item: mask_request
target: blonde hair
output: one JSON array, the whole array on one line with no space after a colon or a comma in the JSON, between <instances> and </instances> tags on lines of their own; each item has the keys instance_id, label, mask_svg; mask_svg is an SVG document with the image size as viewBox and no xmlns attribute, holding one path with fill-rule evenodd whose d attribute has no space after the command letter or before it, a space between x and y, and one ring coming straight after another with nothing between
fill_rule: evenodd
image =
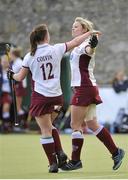
<instances>
[{"instance_id":1,"label":"blonde hair","mask_svg":"<svg viewBox=\"0 0 128 180\"><path fill-rule=\"evenodd\" d=\"M78 22L82 25L83 29L87 29L87 31L92 31L93 29L93 23L90 21L81 17L76 17L75 22Z\"/></svg>"},{"instance_id":2,"label":"blonde hair","mask_svg":"<svg viewBox=\"0 0 128 180\"><path fill-rule=\"evenodd\" d=\"M21 49L22 51L21 47L13 47L11 50L11 52L14 56L18 58L19 57L21 57Z\"/></svg>"}]
</instances>

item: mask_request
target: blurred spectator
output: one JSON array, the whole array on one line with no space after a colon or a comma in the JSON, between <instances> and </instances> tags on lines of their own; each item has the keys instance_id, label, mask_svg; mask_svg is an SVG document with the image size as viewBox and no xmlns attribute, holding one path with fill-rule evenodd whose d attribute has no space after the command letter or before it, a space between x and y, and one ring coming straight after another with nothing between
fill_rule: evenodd
<instances>
[{"instance_id":1,"label":"blurred spectator","mask_svg":"<svg viewBox=\"0 0 128 180\"><path fill-rule=\"evenodd\" d=\"M11 90L8 78L7 77L7 70L9 67L8 57L5 55L4 54L1 58L0 77L0 105L2 108L2 118L1 131L5 133L13 131L12 130L12 128L10 116L10 108L12 100L11 97L10 92L11 94Z\"/></svg>"},{"instance_id":2,"label":"blurred spectator","mask_svg":"<svg viewBox=\"0 0 128 180\"><path fill-rule=\"evenodd\" d=\"M113 131L113 132L117 132L121 133L124 132L128 132L128 114L126 113L126 109L122 106L118 111L115 121L111 127L112 127ZM125 74L124 70L121 70L116 73L112 83L112 86L115 92L119 94L119 93L124 92L126 92L128 89L128 78Z\"/></svg>"},{"instance_id":3,"label":"blurred spectator","mask_svg":"<svg viewBox=\"0 0 128 180\"><path fill-rule=\"evenodd\" d=\"M1 59L0 60L0 97L1 97L2 89L2 72ZM1 103L1 98L0 99L0 105Z\"/></svg>"},{"instance_id":4,"label":"blurred spectator","mask_svg":"<svg viewBox=\"0 0 128 180\"><path fill-rule=\"evenodd\" d=\"M121 70L116 73L112 83L112 86L115 92L118 93L122 92L123 91L127 91L128 87L128 77L126 77L125 72L122 70Z\"/></svg>"},{"instance_id":5,"label":"blurred spectator","mask_svg":"<svg viewBox=\"0 0 128 180\"><path fill-rule=\"evenodd\" d=\"M22 128L27 128L26 115L26 111L22 108L23 98L26 94L27 93L26 86L27 88L26 79L24 79L24 80L20 82L16 82L15 88L16 94L16 101L17 105L18 117L20 124ZM18 73L22 66L21 51L21 49L19 48L12 48L10 51L10 57L11 61L10 63L12 70L16 73Z\"/></svg>"},{"instance_id":6,"label":"blurred spectator","mask_svg":"<svg viewBox=\"0 0 128 180\"><path fill-rule=\"evenodd\" d=\"M125 108L120 108L117 114L116 119L113 125L114 127L114 132L119 133L128 133L128 113Z\"/></svg>"}]
</instances>

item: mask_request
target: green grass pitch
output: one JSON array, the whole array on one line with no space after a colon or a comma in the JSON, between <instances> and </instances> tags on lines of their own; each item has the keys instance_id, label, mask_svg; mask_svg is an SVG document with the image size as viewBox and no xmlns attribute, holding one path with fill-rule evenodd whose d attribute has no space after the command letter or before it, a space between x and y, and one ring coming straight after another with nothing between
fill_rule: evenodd
<instances>
[{"instance_id":1,"label":"green grass pitch","mask_svg":"<svg viewBox=\"0 0 128 180\"><path fill-rule=\"evenodd\" d=\"M118 146L122 147L126 152L126 154L122 164L118 171L112 171L113 161L111 160L111 156L103 145L95 136L91 135L85 135L85 139L81 157L83 164L83 168L79 170L75 171L65 172L61 172L53 174L48 173L48 163L45 155L39 142L40 135L29 135L14 134L10 135L0 135L0 179L58 179L128 179L128 135L114 135L113 137L116 142ZM61 135L63 147L70 158L71 148L71 139L70 135Z\"/></svg>"}]
</instances>

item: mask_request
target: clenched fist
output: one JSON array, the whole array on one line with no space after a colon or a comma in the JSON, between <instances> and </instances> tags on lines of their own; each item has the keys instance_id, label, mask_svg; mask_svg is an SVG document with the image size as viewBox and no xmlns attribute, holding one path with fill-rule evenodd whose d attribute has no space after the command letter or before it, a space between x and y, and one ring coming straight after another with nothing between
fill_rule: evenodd
<instances>
[{"instance_id":1,"label":"clenched fist","mask_svg":"<svg viewBox=\"0 0 128 180\"><path fill-rule=\"evenodd\" d=\"M14 72L10 69L8 69L7 72L7 76L9 80L13 79Z\"/></svg>"},{"instance_id":2,"label":"clenched fist","mask_svg":"<svg viewBox=\"0 0 128 180\"><path fill-rule=\"evenodd\" d=\"M91 48L95 48L97 46L98 42L97 36L95 35L93 35L90 40L89 43Z\"/></svg>"}]
</instances>

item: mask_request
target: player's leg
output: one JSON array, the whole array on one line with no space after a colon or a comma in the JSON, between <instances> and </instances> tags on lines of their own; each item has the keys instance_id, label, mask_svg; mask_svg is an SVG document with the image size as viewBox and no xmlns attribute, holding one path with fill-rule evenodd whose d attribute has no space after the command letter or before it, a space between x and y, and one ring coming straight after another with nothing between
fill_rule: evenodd
<instances>
[{"instance_id":1,"label":"player's leg","mask_svg":"<svg viewBox=\"0 0 128 180\"><path fill-rule=\"evenodd\" d=\"M55 146L55 150L57 155L58 161L58 166L60 169L62 165L66 163L67 159L67 155L65 154L63 149L62 146L58 130L57 129L55 126L52 126L52 135L54 140ZM62 107L61 109L61 106L55 106L57 107L53 109L55 110L52 112L52 124L54 121L57 117L61 111Z\"/></svg>"},{"instance_id":2,"label":"player's leg","mask_svg":"<svg viewBox=\"0 0 128 180\"><path fill-rule=\"evenodd\" d=\"M17 96L16 97L17 110L18 114L18 120L20 123L20 127L24 129L25 127L26 129L27 125L26 113L23 109L22 107L23 97L24 96L19 95Z\"/></svg>"},{"instance_id":3,"label":"player's leg","mask_svg":"<svg viewBox=\"0 0 128 180\"><path fill-rule=\"evenodd\" d=\"M73 170L77 169L82 168L82 164L80 159L82 147L83 145L84 139L82 131L82 125L85 117L86 111L87 113L87 108L83 106L78 106L72 105L71 108L71 127L73 131L72 134L72 150L71 159L66 165L61 168L64 170Z\"/></svg>"},{"instance_id":4,"label":"player's leg","mask_svg":"<svg viewBox=\"0 0 128 180\"><path fill-rule=\"evenodd\" d=\"M114 162L113 170L115 170L119 168L122 162L122 158L124 157L124 152L123 150L118 148L114 142L108 130L98 123L96 117L96 106L97 105L93 104L89 106L88 112L86 116L86 121L88 128L90 128L96 136L106 147L112 155L112 160L113 158Z\"/></svg>"},{"instance_id":5,"label":"player's leg","mask_svg":"<svg viewBox=\"0 0 128 180\"><path fill-rule=\"evenodd\" d=\"M10 94L6 93L3 93L2 96L2 131L6 133L11 132L12 131L12 127L10 115L10 111L11 99Z\"/></svg>"},{"instance_id":6,"label":"player's leg","mask_svg":"<svg viewBox=\"0 0 128 180\"><path fill-rule=\"evenodd\" d=\"M10 117L10 111L9 113L10 108L10 104L9 103L5 103L3 104L2 113L2 120L3 118L2 128L3 132L7 133L12 131Z\"/></svg>"},{"instance_id":7,"label":"player's leg","mask_svg":"<svg viewBox=\"0 0 128 180\"><path fill-rule=\"evenodd\" d=\"M24 95L25 97L27 94L26 88L23 87L23 83L21 82L20 82L15 85L16 99L17 108L18 116L18 120L20 123L20 127L23 129L27 128L28 124L27 123L26 112L22 107Z\"/></svg>"},{"instance_id":8,"label":"player's leg","mask_svg":"<svg viewBox=\"0 0 128 180\"><path fill-rule=\"evenodd\" d=\"M86 107L82 106L78 106L72 105L71 108L71 127L73 131L72 136L72 148L73 146L72 152L71 159L75 161L79 161L80 160L81 150L83 145L84 139L83 137L82 126L84 119L87 109Z\"/></svg>"},{"instance_id":9,"label":"player's leg","mask_svg":"<svg viewBox=\"0 0 128 180\"><path fill-rule=\"evenodd\" d=\"M62 151L62 145L60 140L59 133L57 129L53 124L52 126L52 135L54 139L55 143L55 149L57 154L59 151ZM54 110L51 115L52 119L52 125L55 119L56 119L60 112L60 109L56 110Z\"/></svg>"},{"instance_id":10,"label":"player's leg","mask_svg":"<svg viewBox=\"0 0 128 180\"><path fill-rule=\"evenodd\" d=\"M40 139L40 143L41 143L44 150L49 161L50 167L49 172L53 172L54 173L58 172L58 167L57 162L55 149L55 145L54 140L52 136L52 127L51 118L51 114L46 114L38 117L36 117L36 120L41 130L42 137Z\"/></svg>"}]
</instances>

